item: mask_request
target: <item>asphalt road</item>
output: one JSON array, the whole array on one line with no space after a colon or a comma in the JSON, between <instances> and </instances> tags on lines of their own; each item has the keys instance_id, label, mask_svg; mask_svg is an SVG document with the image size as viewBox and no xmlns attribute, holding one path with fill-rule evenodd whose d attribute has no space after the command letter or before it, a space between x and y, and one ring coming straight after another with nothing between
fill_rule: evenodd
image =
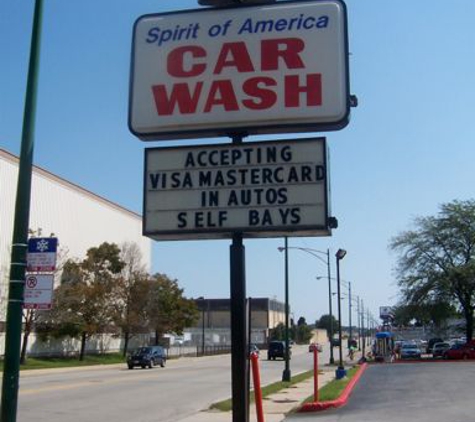
<instances>
[{"instance_id":1,"label":"asphalt road","mask_svg":"<svg viewBox=\"0 0 475 422\"><path fill-rule=\"evenodd\" d=\"M286 422L396 422L406 421L423 422L467 422L475 420L475 397L474 393L475 377L475 362L410 363L383 365L370 365L354 390L346 406L339 409L315 413L294 415L287 418Z\"/></svg>"},{"instance_id":2,"label":"asphalt road","mask_svg":"<svg viewBox=\"0 0 475 422\"><path fill-rule=\"evenodd\" d=\"M149 422L177 422L186 417L208 408L210 404L230 397L231 385L230 355L169 360L165 368L141 369L128 370L125 364L119 366L86 368L70 370L36 371L21 374L17 422L62 422L66 421L77 422L105 421L116 422ZM263 352L260 362L262 385L281 379L284 364L283 360L267 361ZM303 347L294 347L291 363L292 374L312 369L312 354ZM322 363L328 360L327 353L321 355Z\"/></svg>"}]
</instances>

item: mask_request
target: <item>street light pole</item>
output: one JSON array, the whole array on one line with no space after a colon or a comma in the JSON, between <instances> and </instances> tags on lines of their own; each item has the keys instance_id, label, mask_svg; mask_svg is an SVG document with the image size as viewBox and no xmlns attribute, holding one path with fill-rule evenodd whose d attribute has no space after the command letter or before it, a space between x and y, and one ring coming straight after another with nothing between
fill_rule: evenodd
<instances>
[{"instance_id":1,"label":"street light pole","mask_svg":"<svg viewBox=\"0 0 475 422\"><path fill-rule=\"evenodd\" d=\"M205 300L203 296L201 296L197 298L200 301L201 305L202 328L201 343L201 355L204 356L205 344L205 313L204 308L205 310L205 303L204 305ZM198 347L197 349L197 355L198 353Z\"/></svg>"},{"instance_id":2,"label":"street light pole","mask_svg":"<svg viewBox=\"0 0 475 422\"><path fill-rule=\"evenodd\" d=\"M365 351L366 342L365 335L366 335L365 328L365 312L362 298L361 300L361 321L362 337L363 335L362 342L362 353L364 357L366 356Z\"/></svg>"},{"instance_id":3,"label":"street light pole","mask_svg":"<svg viewBox=\"0 0 475 422\"><path fill-rule=\"evenodd\" d=\"M346 251L342 249L339 249L336 254L337 282L338 307L339 332L339 366L336 371L336 379L340 379L346 376L346 372L343 365L342 344L342 331L341 308L341 299L340 276L340 260L343 259L346 254Z\"/></svg>"},{"instance_id":4,"label":"street light pole","mask_svg":"<svg viewBox=\"0 0 475 422\"><path fill-rule=\"evenodd\" d=\"M331 278L330 255L330 251L329 249L325 252L310 248L296 247L291 247L285 246L284 248L280 247L277 249L281 252L285 249L286 253L288 249L296 249L305 252L326 263L327 267L328 289L329 306L330 326L329 334L330 338L330 364L334 364L333 341L334 329L333 324L332 301ZM326 260L325 260L317 254L321 254L326 256ZM319 279L324 277L315 277Z\"/></svg>"},{"instance_id":5,"label":"street light pole","mask_svg":"<svg viewBox=\"0 0 475 422\"><path fill-rule=\"evenodd\" d=\"M284 238L285 258L285 351L286 349L285 358L285 367L282 376L282 381L291 381L291 376L290 364L289 360L290 358L289 347L289 288L288 284L289 284L288 251L288 238L286 237Z\"/></svg>"},{"instance_id":6,"label":"street light pole","mask_svg":"<svg viewBox=\"0 0 475 422\"><path fill-rule=\"evenodd\" d=\"M331 280L330 257L330 251L331 250L327 249L327 267L328 285L329 307L330 324L329 328L330 328L329 332L330 342L330 359L329 363L332 365L334 364L334 360L333 339L334 334L333 331L333 324L332 301L332 297Z\"/></svg>"},{"instance_id":7,"label":"street light pole","mask_svg":"<svg viewBox=\"0 0 475 422\"><path fill-rule=\"evenodd\" d=\"M331 278L330 255L330 251L328 248L326 252L320 251L315 249L299 247L288 247L287 242L287 238L285 238L285 247L278 247L278 250L281 252L285 250L285 260L286 264L285 268L286 274L286 298L288 295L288 249L296 249L305 252L326 263L327 267L328 287L329 306L330 324L329 337L330 335L330 364L334 364L333 341L334 329L333 324L332 301ZM317 254L321 254L326 256L326 260L325 260ZM323 277L315 277L319 279ZM288 315L286 318L288 319Z\"/></svg>"},{"instance_id":8,"label":"street light pole","mask_svg":"<svg viewBox=\"0 0 475 422\"><path fill-rule=\"evenodd\" d=\"M348 281L349 302L349 342L348 347L351 347L352 338L353 334L352 329L352 304L351 287L351 283L352 282Z\"/></svg>"},{"instance_id":9,"label":"street light pole","mask_svg":"<svg viewBox=\"0 0 475 422\"><path fill-rule=\"evenodd\" d=\"M357 308L357 315L358 333L358 351L361 351L361 327L360 308L360 298L358 294L356 298Z\"/></svg>"}]
</instances>

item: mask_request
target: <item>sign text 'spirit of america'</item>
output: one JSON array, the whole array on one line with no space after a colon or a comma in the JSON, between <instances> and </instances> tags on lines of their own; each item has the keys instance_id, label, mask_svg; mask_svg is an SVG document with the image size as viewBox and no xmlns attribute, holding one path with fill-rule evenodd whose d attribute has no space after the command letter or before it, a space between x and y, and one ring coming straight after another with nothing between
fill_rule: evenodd
<instances>
[{"instance_id":1,"label":"sign text 'spirit of america'","mask_svg":"<svg viewBox=\"0 0 475 422\"><path fill-rule=\"evenodd\" d=\"M139 17L134 27L129 118L129 126L136 135L144 139L162 139L211 136L218 136L241 130L247 133L269 133L337 129L347 124L349 113L346 13L344 3L338 0L313 2L282 2L274 5L189 11Z\"/></svg>"},{"instance_id":2,"label":"sign text 'spirit of america'","mask_svg":"<svg viewBox=\"0 0 475 422\"><path fill-rule=\"evenodd\" d=\"M156 239L222 238L238 231L249 237L272 237L290 233L294 236L328 234L328 188L325 138L288 141L262 142L237 145L204 145L195 147L157 148L146 149L145 168L144 234Z\"/></svg>"}]
</instances>

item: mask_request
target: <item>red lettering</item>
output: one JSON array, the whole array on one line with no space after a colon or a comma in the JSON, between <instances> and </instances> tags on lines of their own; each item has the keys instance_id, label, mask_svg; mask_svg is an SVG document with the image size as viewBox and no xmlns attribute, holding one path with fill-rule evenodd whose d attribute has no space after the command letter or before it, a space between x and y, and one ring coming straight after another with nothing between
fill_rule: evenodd
<instances>
[{"instance_id":1,"label":"red lettering","mask_svg":"<svg viewBox=\"0 0 475 422\"><path fill-rule=\"evenodd\" d=\"M236 42L234 43L224 43L222 47L214 70L214 74L221 74L224 67L235 67L239 73L246 72L250 72L254 71L254 69L251 58L249 54L245 42ZM228 60L228 55L232 56Z\"/></svg>"},{"instance_id":2,"label":"red lettering","mask_svg":"<svg viewBox=\"0 0 475 422\"><path fill-rule=\"evenodd\" d=\"M186 83L180 83L174 84L170 96L167 95L166 86L164 85L158 85L152 86L152 90L158 115L172 115L177 104L181 114L188 114L195 113L202 89L203 82L198 82L192 94L190 91L190 86Z\"/></svg>"},{"instance_id":3,"label":"red lettering","mask_svg":"<svg viewBox=\"0 0 475 422\"><path fill-rule=\"evenodd\" d=\"M306 85L299 85L299 75L293 75L285 76L285 107L300 107L300 93L306 93L306 106L318 106L322 105L322 87L321 74L308 74L306 77Z\"/></svg>"},{"instance_id":4,"label":"red lettering","mask_svg":"<svg viewBox=\"0 0 475 422\"><path fill-rule=\"evenodd\" d=\"M188 77L197 76L201 74L206 70L206 63L193 63L191 59L203 57L206 57L206 51L204 48L197 46L182 46L184 47L179 47L173 50L168 54L167 61L167 71L169 75L176 77ZM184 66L186 62L187 66Z\"/></svg>"},{"instance_id":5,"label":"red lettering","mask_svg":"<svg viewBox=\"0 0 475 422\"><path fill-rule=\"evenodd\" d=\"M261 100L259 102L254 99L246 99L241 102L246 108L254 110L258 110L267 109L271 107L276 103L277 99L277 95L273 90L261 88L262 85L267 86L276 86L277 82L273 78L267 77L254 77L256 78L251 78L245 81L243 85L243 92L249 96L256 98Z\"/></svg>"},{"instance_id":6,"label":"red lettering","mask_svg":"<svg viewBox=\"0 0 475 422\"><path fill-rule=\"evenodd\" d=\"M290 38L286 39L279 39L261 40L261 70L278 70L279 58L282 58L288 69L296 69L305 67L304 63L299 54L299 53L303 51L305 47L305 43L302 39L294 38Z\"/></svg>"},{"instance_id":7,"label":"red lettering","mask_svg":"<svg viewBox=\"0 0 475 422\"><path fill-rule=\"evenodd\" d=\"M231 80L220 80L216 81L213 81L211 86L206 104L204 110L206 113L210 112L212 107L216 105L222 105L226 111L235 111L239 110L238 102L237 101Z\"/></svg>"}]
</instances>

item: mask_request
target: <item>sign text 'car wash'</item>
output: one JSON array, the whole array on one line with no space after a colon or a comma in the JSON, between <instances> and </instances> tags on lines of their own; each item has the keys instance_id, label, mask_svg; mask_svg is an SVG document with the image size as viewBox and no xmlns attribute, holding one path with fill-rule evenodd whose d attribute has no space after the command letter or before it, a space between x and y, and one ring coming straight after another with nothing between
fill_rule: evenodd
<instances>
[{"instance_id":1,"label":"sign text 'car wash'","mask_svg":"<svg viewBox=\"0 0 475 422\"><path fill-rule=\"evenodd\" d=\"M313 2L285 2L262 6L187 11L145 16L138 19L134 28L129 117L129 127L141 139L164 139L220 136L239 131L249 133L273 133L339 129L347 124L349 113L346 12L343 2L332 0Z\"/></svg>"},{"instance_id":2,"label":"sign text 'car wash'","mask_svg":"<svg viewBox=\"0 0 475 422\"><path fill-rule=\"evenodd\" d=\"M281 236L291 230L294 236L328 235L328 189L326 144L324 138L287 141L263 142L234 145L202 145L194 147L149 148L145 153L144 234L158 240L229 237L233 232L241 232L248 237L268 237Z\"/></svg>"}]
</instances>

